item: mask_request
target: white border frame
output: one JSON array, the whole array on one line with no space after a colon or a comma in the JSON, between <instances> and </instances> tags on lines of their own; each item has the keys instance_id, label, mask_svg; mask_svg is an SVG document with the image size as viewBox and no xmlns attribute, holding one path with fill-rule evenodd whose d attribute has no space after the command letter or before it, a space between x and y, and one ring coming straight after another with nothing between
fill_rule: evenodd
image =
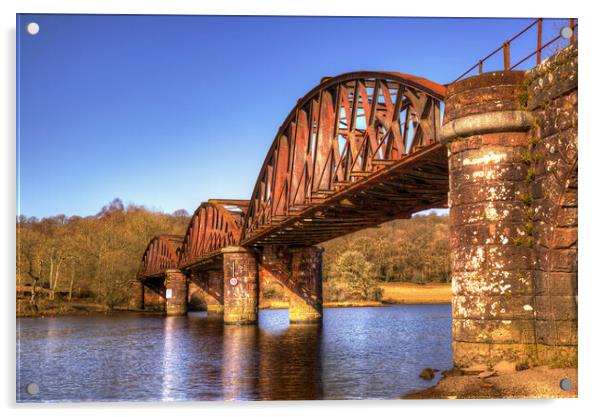
<instances>
[{"instance_id":1,"label":"white border frame","mask_svg":"<svg viewBox=\"0 0 602 417\"><path fill-rule=\"evenodd\" d=\"M205 1L175 0L151 3L143 0L94 0L77 2L72 0L3 0L0 5L3 34L1 67L4 98L0 103L4 140L2 144L2 192L5 202L1 205L3 228L0 255L4 267L3 284L4 318L2 322L5 337L1 347L5 364L1 384L2 404L10 414L61 416L81 415L81 408L87 408L90 416L103 416L109 411L144 412L146 416L164 415L168 407L180 416L196 415L200 412L210 412L212 416L229 415L261 416L272 415L300 416L321 411L356 416L364 415L373 408L381 412L408 413L432 413L466 416L472 414L495 416L524 411L547 415L579 415L598 403L602 397L596 390L600 373L600 358L594 353L602 347L597 301L602 291L598 264L597 241L602 235L600 208L600 173L597 169L602 155L602 137L596 130L595 119L599 117L596 107L602 94L597 77L600 71L600 30L602 22L595 9L595 2L506 0L502 2L429 0L425 2L370 0L308 0L289 2L274 0L239 0ZM230 403L219 402L159 403L94 403L22 405L15 404L15 272L15 219L16 213L15 134L15 31L16 13L95 13L128 14L171 14L376 16L387 15L407 16L409 11L412 16L447 17L573 17L579 18L580 68L580 84L587 87L580 92L580 115L579 120L581 169L580 176L580 231L581 249L579 253L580 284L579 367L579 400L537 400L421 401L353 401L267 402Z\"/></svg>"}]
</instances>

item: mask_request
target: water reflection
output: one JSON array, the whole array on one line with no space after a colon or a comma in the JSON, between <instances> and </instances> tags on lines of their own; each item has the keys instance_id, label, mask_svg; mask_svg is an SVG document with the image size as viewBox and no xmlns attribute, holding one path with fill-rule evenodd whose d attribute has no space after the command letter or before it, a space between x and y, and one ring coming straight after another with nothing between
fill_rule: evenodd
<instances>
[{"instance_id":1,"label":"water reflection","mask_svg":"<svg viewBox=\"0 0 602 417\"><path fill-rule=\"evenodd\" d=\"M273 333L268 330L261 331L259 345L260 359L259 382L260 389L259 394L259 399L284 400L299 400L318 399L322 398L321 359L321 343L323 327L318 324L291 324L283 333ZM301 345L305 349L298 349Z\"/></svg>"},{"instance_id":2,"label":"water reflection","mask_svg":"<svg viewBox=\"0 0 602 417\"><path fill-rule=\"evenodd\" d=\"M179 353L178 349L181 345L178 340L176 325L177 321L177 317L166 317L164 323L164 328L163 339L164 343L162 359L162 372L163 378L162 382L161 399L164 401L177 400L175 393L180 385L180 380L182 373L178 371L178 361Z\"/></svg>"},{"instance_id":3,"label":"water reflection","mask_svg":"<svg viewBox=\"0 0 602 417\"><path fill-rule=\"evenodd\" d=\"M400 306L381 308L325 309L323 324L289 324L287 310L260 311L259 326L224 326L219 317L196 313L183 317L138 316L132 315L105 317L70 317L47 319L18 319L18 401L84 401L149 400L158 401L191 400L396 398L435 383L420 380L417 375L425 367L444 369L451 367L451 311L448 305L430 306ZM25 387L32 382L38 383L41 392L34 397L26 395Z\"/></svg>"},{"instance_id":4,"label":"water reflection","mask_svg":"<svg viewBox=\"0 0 602 417\"><path fill-rule=\"evenodd\" d=\"M258 333L259 331L257 326L242 325L225 325L223 335L223 364L222 368L223 396L223 400L233 400L250 399L254 398L257 390L257 377L258 357L257 353Z\"/></svg>"}]
</instances>

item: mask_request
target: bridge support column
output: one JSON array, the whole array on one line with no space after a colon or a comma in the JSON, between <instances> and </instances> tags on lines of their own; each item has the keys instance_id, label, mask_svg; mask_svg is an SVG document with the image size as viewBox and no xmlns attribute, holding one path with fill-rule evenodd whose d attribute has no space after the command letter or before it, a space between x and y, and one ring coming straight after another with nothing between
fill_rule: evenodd
<instances>
[{"instance_id":1,"label":"bridge support column","mask_svg":"<svg viewBox=\"0 0 602 417\"><path fill-rule=\"evenodd\" d=\"M131 310L142 310L144 307L144 289L143 285L141 281L137 279L131 281L129 289L128 300L128 308Z\"/></svg>"},{"instance_id":2,"label":"bridge support column","mask_svg":"<svg viewBox=\"0 0 602 417\"><path fill-rule=\"evenodd\" d=\"M165 311L165 299L161 293L160 295L157 289L152 288L148 285L143 285L143 305L145 310L150 311Z\"/></svg>"},{"instance_id":3,"label":"bridge support column","mask_svg":"<svg viewBox=\"0 0 602 417\"><path fill-rule=\"evenodd\" d=\"M223 314L224 307L223 306L223 270L210 270L199 274L192 274L189 280L188 301L189 307L199 310L205 310L209 315L217 314L215 315Z\"/></svg>"},{"instance_id":4,"label":"bridge support column","mask_svg":"<svg viewBox=\"0 0 602 417\"><path fill-rule=\"evenodd\" d=\"M529 191L530 171L525 161L530 141L528 131L533 125L531 113L522 109L519 99L522 91L524 72L514 71L481 74L458 82L448 87L445 102L445 118L440 137L449 148L451 248L452 256L452 282L453 350L455 366L461 368L474 367L478 368L493 367L503 360L515 364L532 361L535 349L534 280L531 196Z\"/></svg>"},{"instance_id":5,"label":"bridge support column","mask_svg":"<svg viewBox=\"0 0 602 417\"><path fill-rule=\"evenodd\" d=\"M187 311L187 279L185 274L179 270L167 270L165 273L166 289L165 287L166 309L166 314L169 316L182 315L186 315Z\"/></svg>"},{"instance_id":6,"label":"bridge support column","mask_svg":"<svg viewBox=\"0 0 602 417\"><path fill-rule=\"evenodd\" d=\"M258 267L260 292L260 307L263 303L267 304L271 301L265 298L266 289L282 287L281 301L285 297L288 303L290 295L292 283L291 278L291 253L287 245L266 245L263 246Z\"/></svg>"},{"instance_id":7,"label":"bridge support column","mask_svg":"<svg viewBox=\"0 0 602 417\"><path fill-rule=\"evenodd\" d=\"M251 250L241 247L232 246L222 249L223 256L224 316L224 324L253 324L257 323L258 315L258 276L256 258L255 253Z\"/></svg>"},{"instance_id":8,"label":"bridge support column","mask_svg":"<svg viewBox=\"0 0 602 417\"><path fill-rule=\"evenodd\" d=\"M302 323L322 322L323 305L322 290L322 259L323 249L315 246L291 248L292 255L291 274L291 281L295 288L290 293L289 319L291 323L304 322Z\"/></svg>"}]
</instances>

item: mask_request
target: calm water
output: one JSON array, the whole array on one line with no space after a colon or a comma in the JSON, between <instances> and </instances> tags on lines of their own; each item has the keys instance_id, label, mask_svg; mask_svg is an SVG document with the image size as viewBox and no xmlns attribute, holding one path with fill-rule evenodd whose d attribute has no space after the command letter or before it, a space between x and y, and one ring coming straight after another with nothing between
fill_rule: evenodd
<instances>
[{"instance_id":1,"label":"calm water","mask_svg":"<svg viewBox=\"0 0 602 417\"><path fill-rule=\"evenodd\" d=\"M438 378L427 383L417 376L424 367L432 367L444 370L452 367L451 340L451 313L449 305L406 305L381 308L325 309L323 325L290 325L287 310L261 311L259 326L224 326L219 320L199 314L180 317L129 315L106 317L21 318L17 323L18 364L17 369L17 401L139 401L277 399L391 399L434 384ZM26 385L33 382L39 384L40 392L34 396L27 394Z\"/></svg>"}]
</instances>

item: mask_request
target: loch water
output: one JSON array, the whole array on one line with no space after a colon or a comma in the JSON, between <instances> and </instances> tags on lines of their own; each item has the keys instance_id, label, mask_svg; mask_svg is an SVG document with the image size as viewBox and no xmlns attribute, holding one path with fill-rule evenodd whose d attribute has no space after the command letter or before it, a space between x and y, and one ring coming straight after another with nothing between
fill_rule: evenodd
<instances>
[{"instance_id":1,"label":"loch water","mask_svg":"<svg viewBox=\"0 0 602 417\"><path fill-rule=\"evenodd\" d=\"M200 313L190 313L185 317L168 317L141 314L17 319L17 402L114 401L286 400L339 399L395 399L435 384L440 377L440 371L432 381L424 381L417 375L426 367L443 370L452 368L451 333L451 309L449 304L433 305L401 305L378 307L325 309L323 324L289 324L287 310L261 310L258 325L224 326L219 318ZM39 392L33 396L26 391L30 383L38 384Z\"/></svg>"}]
</instances>

